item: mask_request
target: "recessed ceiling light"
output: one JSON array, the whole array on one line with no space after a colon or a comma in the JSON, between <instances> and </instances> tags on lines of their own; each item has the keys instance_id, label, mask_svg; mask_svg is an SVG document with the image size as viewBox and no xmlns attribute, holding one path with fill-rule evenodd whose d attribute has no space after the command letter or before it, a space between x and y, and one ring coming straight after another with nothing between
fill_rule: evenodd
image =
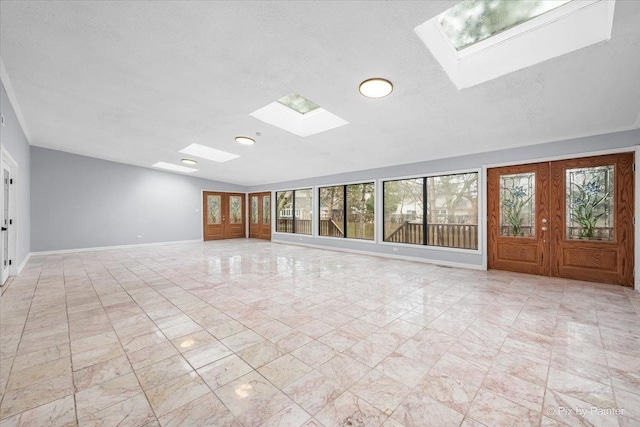
<instances>
[{"instance_id":1,"label":"recessed ceiling light","mask_svg":"<svg viewBox=\"0 0 640 427\"><path fill-rule=\"evenodd\" d=\"M379 98L384 97L388 95L393 91L393 87L392 83L388 80L381 78L371 78L362 82L359 87L359 90L362 95L369 98Z\"/></svg>"},{"instance_id":2,"label":"recessed ceiling light","mask_svg":"<svg viewBox=\"0 0 640 427\"><path fill-rule=\"evenodd\" d=\"M197 161L192 159L185 158L181 160L182 163L194 165L197 164Z\"/></svg>"},{"instance_id":3,"label":"recessed ceiling light","mask_svg":"<svg viewBox=\"0 0 640 427\"><path fill-rule=\"evenodd\" d=\"M240 156L220 150L215 149L210 147L193 143L179 152L182 153L197 157L222 163L231 160L238 158Z\"/></svg>"},{"instance_id":4,"label":"recessed ceiling light","mask_svg":"<svg viewBox=\"0 0 640 427\"><path fill-rule=\"evenodd\" d=\"M252 138L244 136L237 136L236 138L235 136L236 143L237 142L244 145L253 145L255 142L256 141Z\"/></svg>"},{"instance_id":5,"label":"recessed ceiling light","mask_svg":"<svg viewBox=\"0 0 640 427\"><path fill-rule=\"evenodd\" d=\"M164 162L158 162L152 165L154 167L179 172L188 173L192 173L198 171L198 169L191 168L173 164Z\"/></svg>"}]
</instances>

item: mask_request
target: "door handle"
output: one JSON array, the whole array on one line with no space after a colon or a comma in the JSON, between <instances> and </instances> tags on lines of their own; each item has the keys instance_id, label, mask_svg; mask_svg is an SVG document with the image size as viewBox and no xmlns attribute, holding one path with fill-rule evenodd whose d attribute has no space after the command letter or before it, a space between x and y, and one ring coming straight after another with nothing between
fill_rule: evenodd
<instances>
[{"instance_id":1,"label":"door handle","mask_svg":"<svg viewBox=\"0 0 640 427\"><path fill-rule=\"evenodd\" d=\"M7 227L3 227L2 226L1 231L6 231L7 229Z\"/></svg>"},{"instance_id":2,"label":"door handle","mask_svg":"<svg viewBox=\"0 0 640 427\"><path fill-rule=\"evenodd\" d=\"M542 232L543 231L547 231L548 228L546 226L542 226L544 227L541 227Z\"/></svg>"}]
</instances>

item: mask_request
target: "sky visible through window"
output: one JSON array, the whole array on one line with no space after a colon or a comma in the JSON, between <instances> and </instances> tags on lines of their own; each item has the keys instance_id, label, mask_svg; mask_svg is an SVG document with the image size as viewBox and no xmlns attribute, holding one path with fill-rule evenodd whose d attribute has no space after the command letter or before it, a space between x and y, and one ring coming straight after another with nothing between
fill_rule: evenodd
<instances>
[{"instance_id":1,"label":"sky visible through window","mask_svg":"<svg viewBox=\"0 0 640 427\"><path fill-rule=\"evenodd\" d=\"M320 106L305 98L296 93L293 93L278 99L278 102L301 114L305 114L320 108Z\"/></svg>"},{"instance_id":2,"label":"sky visible through window","mask_svg":"<svg viewBox=\"0 0 640 427\"><path fill-rule=\"evenodd\" d=\"M474 44L527 21L565 4L572 0L464 0L438 16L438 20L454 47L459 51Z\"/></svg>"}]
</instances>

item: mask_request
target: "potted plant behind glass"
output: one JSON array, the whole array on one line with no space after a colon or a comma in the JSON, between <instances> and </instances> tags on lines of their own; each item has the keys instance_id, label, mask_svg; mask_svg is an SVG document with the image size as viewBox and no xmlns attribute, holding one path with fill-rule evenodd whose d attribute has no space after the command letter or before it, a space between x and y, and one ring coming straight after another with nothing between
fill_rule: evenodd
<instances>
[{"instance_id":1,"label":"potted plant behind glass","mask_svg":"<svg viewBox=\"0 0 640 427\"><path fill-rule=\"evenodd\" d=\"M517 186L507 190L509 191L503 202L503 211L510 225L510 234L513 236L522 236L521 230L523 217L522 212L524 208L529 202L533 195L527 196L527 192L523 186Z\"/></svg>"},{"instance_id":2,"label":"potted plant behind glass","mask_svg":"<svg viewBox=\"0 0 640 427\"><path fill-rule=\"evenodd\" d=\"M598 221L606 212L604 203L609 195L608 191L599 196L602 192L602 185L594 180L592 180L587 183L582 185L575 183L577 190L577 196L572 200L570 216L572 220L576 222L581 228L580 238L585 239L593 239L595 234L596 226Z\"/></svg>"}]
</instances>

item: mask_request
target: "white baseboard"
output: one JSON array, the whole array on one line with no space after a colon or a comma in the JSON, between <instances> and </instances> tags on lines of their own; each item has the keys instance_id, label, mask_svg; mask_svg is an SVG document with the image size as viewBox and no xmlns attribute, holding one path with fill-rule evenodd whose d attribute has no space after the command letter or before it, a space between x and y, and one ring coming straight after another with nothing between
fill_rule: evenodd
<instances>
[{"instance_id":1,"label":"white baseboard","mask_svg":"<svg viewBox=\"0 0 640 427\"><path fill-rule=\"evenodd\" d=\"M326 250L343 252L387 258L409 261L414 261L437 265L451 267L478 270L485 270L485 268L481 265L461 263L424 258L418 257L399 255L390 254L368 251L335 247L305 243L294 242L283 240L272 239L271 242L279 244L287 244L297 246L302 246Z\"/></svg>"},{"instance_id":2,"label":"white baseboard","mask_svg":"<svg viewBox=\"0 0 640 427\"><path fill-rule=\"evenodd\" d=\"M24 259L21 264L17 266L16 272L16 276L20 274L20 273L23 269L29 260L32 254L33 253L28 253L26 257Z\"/></svg>"},{"instance_id":3,"label":"white baseboard","mask_svg":"<svg viewBox=\"0 0 640 427\"><path fill-rule=\"evenodd\" d=\"M73 253L97 251L102 251L124 249L165 245L170 244L180 244L189 243L202 242L202 239L196 239L192 240L172 241L164 242L160 242L137 244L95 247L58 250L44 251L32 252L30 256L38 256Z\"/></svg>"}]
</instances>

